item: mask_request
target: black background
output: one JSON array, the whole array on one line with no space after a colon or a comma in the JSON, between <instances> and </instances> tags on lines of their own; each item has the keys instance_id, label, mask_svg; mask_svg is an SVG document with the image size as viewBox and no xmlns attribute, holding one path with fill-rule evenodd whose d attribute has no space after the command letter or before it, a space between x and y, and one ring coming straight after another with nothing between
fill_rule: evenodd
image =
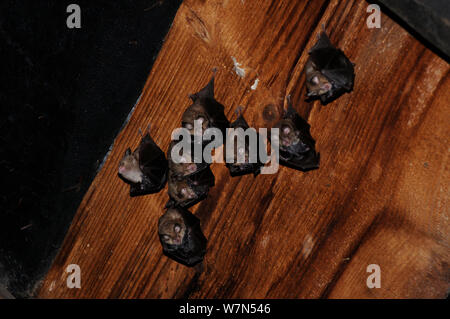
<instances>
[{"instance_id":1,"label":"black background","mask_svg":"<svg viewBox=\"0 0 450 319\"><path fill-rule=\"evenodd\" d=\"M15 297L28 297L48 269L61 243L80 202L120 129L137 100L178 8L182 0L86 1L31 1L1 0L0 5L0 37L1 75L0 98L1 111L0 124L0 168L2 184L0 220L0 285L6 286ZM66 7L73 2L81 7L81 29L68 29Z\"/></svg>"}]
</instances>

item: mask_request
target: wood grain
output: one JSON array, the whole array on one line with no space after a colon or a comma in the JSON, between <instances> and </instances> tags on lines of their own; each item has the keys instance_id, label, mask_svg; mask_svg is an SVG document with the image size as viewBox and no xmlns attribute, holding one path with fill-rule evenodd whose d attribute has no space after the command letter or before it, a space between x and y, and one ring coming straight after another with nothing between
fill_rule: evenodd
<instances>
[{"instance_id":1,"label":"wood grain","mask_svg":"<svg viewBox=\"0 0 450 319\"><path fill-rule=\"evenodd\" d=\"M363 1L336 1L246 0L204 1L186 0L180 7L164 45L151 71L141 97L129 122L117 137L110 155L85 196L56 259L38 294L42 298L357 298L445 298L450 287L449 254L449 136L450 92L449 65L422 45L388 17L382 15L382 29L367 29L367 3ZM207 83L213 67L217 67L216 98L225 105L227 117L232 121L235 107L244 104L246 120L254 127L270 127L286 105L285 95L291 93L296 110L309 121L321 158L320 169L305 174L282 166L277 174L231 178L224 165L217 163L211 166L217 182L208 198L191 209L200 219L209 243L202 274L178 264L163 255L157 234L157 221L167 199L167 188L158 194L135 198L128 197L128 188L117 176L117 165L127 146L136 147L139 141L138 129L152 124L152 135L163 150L167 150L172 130L179 126L182 112L189 104L188 94L195 92ZM354 91L327 105L305 102L304 65L322 24L327 28L332 42L342 49L355 64L356 79ZM82 272L82 289L69 289L66 285L66 266L78 263ZM366 284L368 264L378 264L381 268L381 288L369 289ZM233 56L247 72L242 79L233 71ZM249 89L257 77L260 81L256 90Z\"/></svg>"}]
</instances>

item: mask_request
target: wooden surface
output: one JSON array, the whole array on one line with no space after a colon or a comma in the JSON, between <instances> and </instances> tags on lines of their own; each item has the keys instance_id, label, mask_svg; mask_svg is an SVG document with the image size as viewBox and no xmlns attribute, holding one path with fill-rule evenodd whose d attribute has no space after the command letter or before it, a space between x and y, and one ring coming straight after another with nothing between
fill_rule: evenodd
<instances>
[{"instance_id":1,"label":"wooden surface","mask_svg":"<svg viewBox=\"0 0 450 319\"><path fill-rule=\"evenodd\" d=\"M366 1L225 0L221 1L186 0L180 8L162 49L151 71L140 100L128 124L117 137L112 151L84 198L59 253L38 294L42 298L180 298L266 298L411 298L446 297L450 285L449 256L449 136L450 92L449 65L426 48L395 23L382 14L382 29L367 29ZM282 166L277 174L231 178L225 166L218 163L211 165L217 181L208 198L191 209L200 218L204 232L209 241L203 272L199 274L163 256L157 234L157 221L167 199L167 187L158 194L135 198L128 197L128 186L117 177L117 164L128 146L136 147L140 139L138 129L152 124L151 132L156 142L166 151L172 130L179 126L182 112L190 103L187 95L207 84L213 67L217 67L216 98L225 105L228 118L234 120L233 110L239 105L245 105L244 115L252 127L270 127L286 104L285 94L292 93L294 106L309 122L321 156L320 169L305 174ZM342 49L355 64L356 79L354 91L325 106L304 101L305 90L303 68L321 24L325 24L332 42ZM70 263L81 266L81 289L67 289L65 269ZM378 264L381 268L381 288L369 289L366 285L368 264ZM232 56L246 69L246 76L242 79L234 72ZM249 89L257 77L260 81L256 90Z\"/></svg>"}]
</instances>

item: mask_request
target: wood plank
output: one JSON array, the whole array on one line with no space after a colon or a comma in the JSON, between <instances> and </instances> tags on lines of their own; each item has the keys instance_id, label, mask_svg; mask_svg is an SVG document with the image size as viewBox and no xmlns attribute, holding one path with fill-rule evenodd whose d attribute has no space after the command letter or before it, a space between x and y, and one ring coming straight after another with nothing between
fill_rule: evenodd
<instances>
[{"instance_id":1,"label":"wood plank","mask_svg":"<svg viewBox=\"0 0 450 319\"><path fill-rule=\"evenodd\" d=\"M383 14L381 29L367 29L366 1L330 1L248 0L202 1L186 0L180 8L130 121L118 136L110 155L85 196L59 253L38 294L42 298L266 298L398 298L411 297L422 298L445 297L449 287L449 225L448 218L450 81L448 76L449 66ZM245 118L254 127L270 127L286 104L285 95L291 92L295 108L309 121L321 158L321 168L304 174L282 166L277 174L231 178L224 164L211 165L217 181L208 198L191 209L200 219L209 242L203 273L198 273L163 256L157 234L157 221L167 199L167 188L158 194L129 199L127 186L117 178L117 165L127 146L136 147L139 141L138 128L144 128L151 122L153 138L167 151L172 130L179 126L182 112L189 105L188 94L196 91L208 81L213 67L218 67L216 98L225 105L227 115L231 120L236 106L245 105ZM303 69L311 46L323 23L329 32L331 40L343 50L356 65L356 81L354 91L325 106L304 101L305 90ZM66 285L66 266L78 263L82 272L82 289L69 289ZM379 264L382 274L381 289L369 289L366 285L368 264ZM234 72L232 56L247 70L243 79ZM260 81L256 90L249 89L257 77Z\"/></svg>"}]
</instances>

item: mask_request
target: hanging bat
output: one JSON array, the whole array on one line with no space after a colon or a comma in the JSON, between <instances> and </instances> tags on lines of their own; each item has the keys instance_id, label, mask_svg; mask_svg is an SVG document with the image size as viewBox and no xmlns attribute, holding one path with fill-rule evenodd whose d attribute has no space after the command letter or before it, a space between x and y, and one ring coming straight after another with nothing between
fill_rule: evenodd
<instances>
[{"instance_id":1,"label":"hanging bat","mask_svg":"<svg viewBox=\"0 0 450 319\"><path fill-rule=\"evenodd\" d=\"M214 176L209 166L206 167L206 168L194 174L191 174L187 176L181 177L169 169L168 189L169 199L165 208L179 206L186 208L192 206L207 197L210 188L214 186L215 182Z\"/></svg>"},{"instance_id":2,"label":"hanging bat","mask_svg":"<svg viewBox=\"0 0 450 319\"><path fill-rule=\"evenodd\" d=\"M231 176L240 176L252 173L256 176L260 173L261 167L265 165L259 161L258 148L259 144L251 151L256 153L256 163L250 163L250 151L249 142L250 140L248 136L245 137L245 146L239 146L237 137L235 135L234 148L234 163L225 163L228 168ZM230 127L236 129L241 128L245 131L250 127L242 115L242 108L238 107L235 112L239 117L232 123L231 123ZM238 163L239 154L244 155L244 163ZM260 134L256 133L256 142L259 143L259 135ZM226 146L224 149L224 158L226 162Z\"/></svg>"},{"instance_id":3,"label":"hanging bat","mask_svg":"<svg viewBox=\"0 0 450 319\"><path fill-rule=\"evenodd\" d=\"M317 43L313 46L309 52L310 55L305 68L306 76L307 96L313 99L318 98L325 104L335 99L345 92L350 92L353 87L355 74L354 71L354 66L341 50L334 47L331 43L325 31L322 31L318 38Z\"/></svg>"},{"instance_id":4,"label":"hanging bat","mask_svg":"<svg viewBox=\"0 0 450 319\"><path fill-rule=\"evenodd\" d=\"M313 170L319 168L320 155L315 150L315 142L310 133L310 126L294 109L291 102L290 96L287 96L288 108L283 117L274 127L279 129L279 148L280 164L289 167L303 171Z\"/></svg>"},{"instance_id":5,"label":"hanging bat","mask_svg":"<svg viewBox=\"0 0 450 319\"><path fill-rule=\"evenodd\" d=\"M168 164L164 153L153 140L148 132L143 136L139 145L133 153L129 147L126 151L119 164L118 174L121 179L130 185L130 197L155 193L161 190L165 185L167 178Z\"/></svg>"},{"instance_id":6,"label":"hanging bat","mask_svg":"<svg viewBox=\"0 0 450 319\"><path fill-rule=\"evenodd\" d=\"M175 162L172 157L172 150L174 146L179 142L174 139L170 145L167 153L168 163L169 169L174 176L181 177L185 177L191 175L208 168L209 164L204 161L202 156L202 160L199 164L194 162L194 143L191 144L190 155L189 152L183 153L183 149L180 149L179 155L180 157L179 163ZM202 149L202 153L203 155L203 147Z\"/></svg>"},{"instance_id":7,"label":"hanging bat","mask_svg":"<svg viewBox=\"0 0 450 319\"><path fill-rule=\"evenodd\" d=\"M206 129L215 127L222 131L223 136L225 136L226 128L229 127L229 122L224 113L224 106L217 101L214 97L214 84L216 69L213 69L214 73L209 83L197 93L189 95L193 103L184 111L182 118L182 126L188 130L193 136L194 132L194 121L197 120L201 121L202 125L202 135Z\"/></svg>"},{"instance_id":8,"label":"hanging bat","mask_svg":"<svg viewBox=\"0 0 450 319\"><path fill-rule=\"evenodd\" d=\"M199 219L187 210L180 207L175 208L169 208L164 215L161 216L158 222L158 232L161 244L163 248L163 253L168 257L184 265L191 267L203 261L204 256L206 252L206 247L207 241L201 229Z\"/></svg>"}]
</instances>

